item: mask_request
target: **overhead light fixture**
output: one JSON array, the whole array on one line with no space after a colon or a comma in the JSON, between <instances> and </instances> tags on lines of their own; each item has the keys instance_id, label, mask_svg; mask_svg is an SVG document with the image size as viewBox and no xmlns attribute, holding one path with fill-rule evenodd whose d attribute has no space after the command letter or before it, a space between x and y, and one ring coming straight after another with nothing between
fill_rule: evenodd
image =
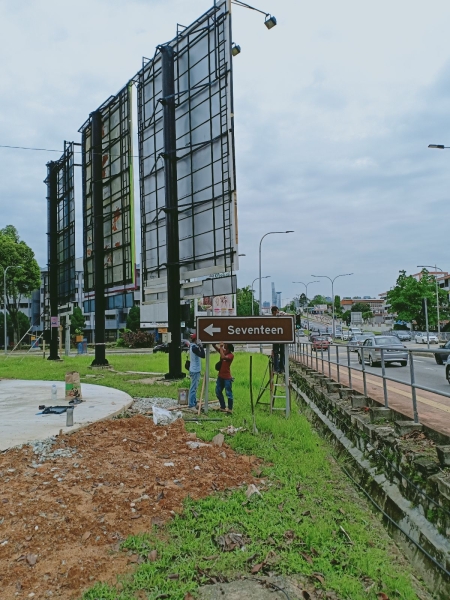
<instances>
[{"instance_id":1,"label":"overhead light fixture","mask_svg":"<svg viewBox=\"0 0 450 600\"><path fill-rule=\"evenodd\" d=\"M429 146L428 144L428 148L435 149L445 149L445 146L443 145L430 144Z\"/></svg>"},{"instance_id":2,"label":"overhead light fixture","mask_svg":"<svg viewBox=\"0 0 450 600\"><path fill-rule=\"evenodd\" d=\"M250 9L265 15L266 19L265 20L265 25L269 30L278 24L276 18L265 12L246 3L241 0L231 0L232 3L237 5L243 7Z\"/></svg>"},{"instance_id":3,"label":"overhead light fixture","mask_svg":"<svg viewBox=\"0 0 450 600\"><path fill-rule=\"evenodd\" d=\"M264 23L268 30L269 29L270 30L272 28L277 25L277 21L275 17L270 15L266 15L266 18Z\"/></svg>"},{"instance_id":4,"label":"overhead light fixture","mask_svg":"<svg viewBox=\"0 0 450 600\"><path fill-rule=\"evenodd\" d=\"M232 46L231 53L232 51L232 56L236 56L241 52L241 48L240 46L233 43Z\"/></svg>"}]
</instances>

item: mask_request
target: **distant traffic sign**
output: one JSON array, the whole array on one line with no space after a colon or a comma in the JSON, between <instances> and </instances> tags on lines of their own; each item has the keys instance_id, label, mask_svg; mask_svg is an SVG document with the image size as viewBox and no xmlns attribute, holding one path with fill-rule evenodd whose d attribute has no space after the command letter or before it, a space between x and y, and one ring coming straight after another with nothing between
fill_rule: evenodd
<instances>
[{"instance_id":1,"label":"distant traffic sign","mask_svg":"<svg viewBox=\"0 0 450 600\"><path fill-rule=\"evenodd\" d=\"M270 316L244 317L197 317L197 336L204 343L215 343L219 342L240 343L292 343L294 340L294 320L292 316L280 316L276 317Z\"/></svg>"}]
</instances>

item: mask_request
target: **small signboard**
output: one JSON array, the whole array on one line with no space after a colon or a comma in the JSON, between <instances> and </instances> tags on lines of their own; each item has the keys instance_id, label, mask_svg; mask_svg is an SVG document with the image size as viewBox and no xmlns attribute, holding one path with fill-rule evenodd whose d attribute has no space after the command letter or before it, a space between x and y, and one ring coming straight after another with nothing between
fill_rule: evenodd
<instances>
[{"instance_id":1,"label":"small signboard","mask_svg":"<svg viewBox=\"0 0 450 600\"><path fill-rule=\"evenodd\" d=\"M283 316L229 317L197 317L197 337L204 343L209 343L226 342L235 344L244 343L292 343L294 340L294 320L293 316Z\"/></svg>"},{"instance_id":2,"label":"small signboard","mask_svg":"<svg viewBox=\"0 0 450 600\"><path fill-rule=\"evenodd\" d=\"M354 324L361 324L363 323L362 312L352 312L351 315L351 323Z\"/></svg>"},{"instance_id":3,"label":"small signboard","mask_svg":"<svg viewBox=\"0 0 450 600\"><path fill-rule=\"evenodd\" d=\"M58 328L60 323L59 322L59 317L57 316L51 316L51 327L54 328Z\"/></svg>"}]
</instances>

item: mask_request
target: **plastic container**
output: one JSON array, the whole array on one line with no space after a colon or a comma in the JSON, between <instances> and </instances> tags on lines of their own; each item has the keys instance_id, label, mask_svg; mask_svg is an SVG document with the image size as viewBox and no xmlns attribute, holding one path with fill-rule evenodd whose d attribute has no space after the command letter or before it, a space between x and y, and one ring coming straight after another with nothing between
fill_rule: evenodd
<instances>
[{"instance_id":1,"label":"plastic container","mask_svg":"<svg viewBox=\"0 0 450 600\"><path fill-rule=\"evenodd\" d=\"M57 393L57 388L55 384L53 384L51 390L51 399L52 403L57 403L57 398L58 400Z\"/></svg>"}]
</instances>

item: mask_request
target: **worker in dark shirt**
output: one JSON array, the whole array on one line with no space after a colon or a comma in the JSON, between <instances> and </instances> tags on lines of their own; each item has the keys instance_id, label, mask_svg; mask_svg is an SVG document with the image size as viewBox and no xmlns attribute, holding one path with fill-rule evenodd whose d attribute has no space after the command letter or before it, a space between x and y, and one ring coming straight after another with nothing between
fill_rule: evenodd
<instances>
[{"instance_id":1,"label":"worker in dark shirt","mask_svg":"<svg viewBox=\"0 0 450 600\"><path fill-rule=\"evenodd\" d=\"M285 364L285 353L284 344L273 344L273 350L272 354L273 358L273 366L274 372L282 374L284 372ZM271 308L272 317L273 316L277 317L280 313L278 307L274 305Z\"/></svg>"},{"instance_id":2,"label":"worker in dark shirt","mask_svg":"<svg viewBox=\"0 0 450 600\"><path fill-rule=\"evenodd\" d=\"M232 378L230 367L234 359L234 346L231 344L225 344L221 343L220 346L214 344L213 347L220 353L220 360L217 366L220 366L217 379L215 392L220 404L220 410L229 414L232 414L233 407ZM228 401L228 408L226 408L223 392L224 388Z\"/></svg>"}]
</instances>

